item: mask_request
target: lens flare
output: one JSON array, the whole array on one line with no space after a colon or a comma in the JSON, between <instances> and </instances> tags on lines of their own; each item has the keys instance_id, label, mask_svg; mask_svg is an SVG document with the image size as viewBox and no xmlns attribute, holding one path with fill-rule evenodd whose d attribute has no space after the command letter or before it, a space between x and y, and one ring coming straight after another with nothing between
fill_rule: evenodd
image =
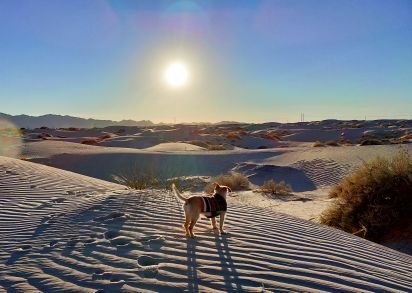
<instances>
[{"instance_id":1,"label":"lens flare","mask_svg":"<svg viewBox=\"0 0 412 293\"><path fill-rule=\"evenodd\" d=\"M13 158L19 158L21 153L22 145L22 130L18 128L12 123L6 120L0 119L0 156L12 157Z\"/></svg>"}]
</instances>

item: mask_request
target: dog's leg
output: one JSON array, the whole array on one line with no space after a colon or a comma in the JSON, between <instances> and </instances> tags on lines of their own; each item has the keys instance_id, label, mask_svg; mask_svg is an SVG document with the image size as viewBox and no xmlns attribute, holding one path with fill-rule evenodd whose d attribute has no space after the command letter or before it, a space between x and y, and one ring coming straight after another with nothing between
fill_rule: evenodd
<instances>
[{"instance_id":1,"label":"dog's leg","mask_svg":"<svg viewBox=\"0 0 412 293\"><path fill-rule=\"evenodd\" d=\"M213 218L210 218L213 231L214 230L218 230L217 223L216 225L216 220L213 216Z\"/></svg>"},{"instance_id":2,"label":"dog's leg","mask_svg":"<svg viewBox=\"0 0 412 293\"><path fill-rule=\"evenodd\" d=\"M199 215L195 216L197 217L192 218L190 224L189 229L190 237L192 238L196 237L195 236L193 232L193 229L199 217Z\"/></svg>"},{"instance_id":3,"label":"dog's leg","mask_svg":"<svg viewBox=\"0 0 412 293\"><path fill-rule=\"evenodd\" d=\"M225 212L224 212L220 214L220 233L222 234L226 234L226 233L223 229L225 214Z\"/></svg>"},{"instance_id":4,"label":"dog's leg","mask_svg":"<svg viewBox=\"0 0 412 293\"><path fill-rule=\"evenodd\" d=\"M183 226L185 230L186 236L190 236L189 227L190 223L190 219L188 215L186 213L185 218L185 222Z\"/></svg>"}]
</instances>

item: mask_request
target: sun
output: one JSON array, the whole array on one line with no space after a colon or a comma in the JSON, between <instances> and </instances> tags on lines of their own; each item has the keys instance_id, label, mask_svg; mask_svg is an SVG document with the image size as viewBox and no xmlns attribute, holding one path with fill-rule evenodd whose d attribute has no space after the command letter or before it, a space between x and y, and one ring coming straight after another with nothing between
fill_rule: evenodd
<instances>
[{"instance_id":1,"label":"sun","mask_svg":"<svg viewBox=\"0 0 412 293\"><path fill-rule=\"evenodd\" d=\"M171 63L166 69L164 72L164 77L167 84L175 88L184 86L187 84L189 76L189 72L187 66L184 64L180 62L174 62L176 63Z\"/></svg>"}]
</instances>

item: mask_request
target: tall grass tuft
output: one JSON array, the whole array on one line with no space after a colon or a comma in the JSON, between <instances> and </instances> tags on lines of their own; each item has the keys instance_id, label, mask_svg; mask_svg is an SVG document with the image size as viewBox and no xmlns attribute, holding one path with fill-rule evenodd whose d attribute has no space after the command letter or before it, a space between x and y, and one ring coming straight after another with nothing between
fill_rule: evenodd
<instances>
[{"instance_id":1,"label":"tall grass tuft","mask_svg":"<svg viewBox=\"0 0 412 293\"><path fill-rule=\"evenodd\" d=\"M292 189L290 185L285 183L284 181L277 182L272 179L266 181L264 181L263 185L259 188L257 190L258 192L274 194L283 195L288 195L292 193Z\"/></svg>"},{"instance_id":2,"label":"tall grass tuft","mask_svg":"<svg viewBox=\"0 0 412 293\"><path fill-rule=\"evenodd\" d=\"M158 180L154 173L149 170L139 170L137 167L126 172L123 172L119 174L113 175L112 176L115 181L130 188L139 190L151 188L156 188L161 187L162 183Z\"/></svg>"},{"instance_id":3,"label":"tall grass tuft","mask_svg":"<svg viewBox=\"0 0 412 293\"><path fill-rule=\"evenodd\" d=\"M360 168L346 178L338 185L331 190L329 196L336 199L332 205L322 213L320 220L324 224L338 228L351 233L357 234L374 241L379 241L387 233L399 225L403 225L409 218L412 213L412 158L406 151L401 151L390 159L387 159L379 157L369 162L365 162Z\"/></svg>"},{"instance_id":4,"label":"tall grass tuft","mask_svg":"<svg viewBox=\"0 0 412 293\"><path fill-rule=\"evenodd\" d=\"M222 174L215 177L211 178L210 183L206 185L204 191L207 193L213 193L214 188L213 183L216 182L221 185L224 185L229 187L233 190L245 190L250 189L251 185L251 183L247 177L243 174L236 172L230 172L226 174Z\"/></svg>"}]
</instances>

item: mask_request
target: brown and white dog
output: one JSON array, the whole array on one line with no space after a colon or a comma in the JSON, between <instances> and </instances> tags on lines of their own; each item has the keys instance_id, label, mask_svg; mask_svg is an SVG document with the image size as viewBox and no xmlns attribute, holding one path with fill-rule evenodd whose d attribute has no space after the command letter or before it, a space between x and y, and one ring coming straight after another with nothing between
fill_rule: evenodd
<instances>
[{"instance_id":1,"label":"brown and white dog","mask_svg":"<svg viewBox=\"0 0 412 293\"><path fill-rule=\"evenodd\" d=\"M179 191L173 183L172 188L175 195L180 201L184 202L183 208L185 213L185 219L184 228L187 236L194 238L193 229L198 219L201 214L211 219L211 224L213 229L216 230L218 229L215 217L218 216L220 217L220 224L219 229L221 234L227 234L223 229L224 221L227 208L226 200L226 196L232 191L229 187L221 185L214 183L214 192L212 196L192 196L188 198L183 197Z\"/></svg>"}]
</instances>

